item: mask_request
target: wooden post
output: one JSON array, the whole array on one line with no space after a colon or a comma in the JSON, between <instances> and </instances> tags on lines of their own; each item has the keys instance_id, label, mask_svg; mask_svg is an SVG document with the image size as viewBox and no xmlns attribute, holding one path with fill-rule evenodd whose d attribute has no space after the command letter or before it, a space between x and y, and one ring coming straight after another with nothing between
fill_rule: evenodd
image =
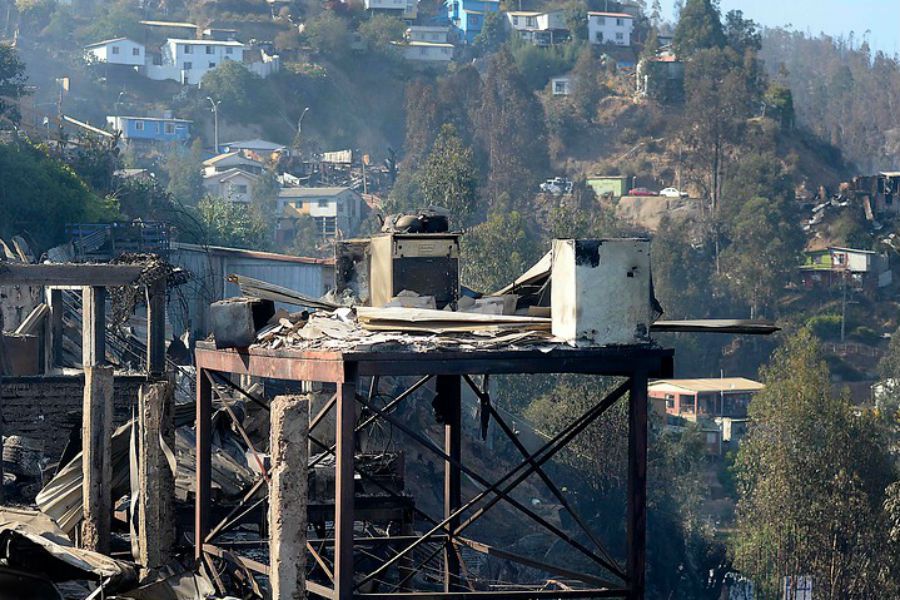
<instances>
[{"instance_id":1,"label":"wooden post","mask_svg":"<svg viewBox=\"0 0 900 600\"><path fill-rule=\"evenodd\" d=\"M61 364L62 358L63 316L64 311L62 290L49 287L46 291L46 301L50 312L44 322L45 341L44 348L45 355L44 360L44 374L48 373Z\"/></svg>"},{"instance_id":2,"label":"wooden post","mask_svg":"<svg viewBox=\"0 0 900 600\"><path fill-rule=\"evenodd\" d=\"M211 453L211 441L210 430L212 425L211 420L212 392L211 384L207 378L205 369L198 368L196 372L197 379L196 386L197 393L196 412L196 460L195 491L195 558L199 560L203 558L203 545L209 530L209 522L211 494L211 472L212 468Z\"/></svg>"},{"instance_id":3,"label":"wooden post","mask_svg":"<svg viewBox=\"0 0 900 600\"><path fill-rule=\"evenodd\" d=\"M82 358L82 363L84 367L103 365L105 361L105 311L106 287L83 287Z\"/></svg>"},{"instance_id":4,"label":"wooden post","mask_svg":"<svg viewBox=\"0 0 900 600\"><path fill-rule=\"evenodd\" d=\"M305 575L306 571L308 458L307 445L297 441L307 439L308 433L310 396L277 396L271 404L270 438L271 464L269 502L269 576L271 597L286 600L302 600L306 598Z\"/></svg>"},{"instance_id":5,"label":"wooden post","mask_svg":"<svg viewBox=\"0 0 900 600\"><path fill-rule=\"evenodd\" d=\"M632 375L629 402L628 490L627 509L627 555L626 570L629 580L630 600L643 600L645 592L645 570L647 515L647 457L648 435L648 407L647 372L636 372Z\"/></svg>"},{"instance_id":6,"label":"wooden post","mask_svg":"<svg viewBox=\"0 0 900 600\"><path fill-rule=\"evenodd\" d=\"M150 375L155 376L162 375L165 371L165 340L166 294L166 279L160 279L147 287L147 370Z\"/></svg>"},{"instance_id":7,"label":"wooden post","mask_svg":"<svg viewBox=\"0 0 900 600\"><path fill-rule=\"evenodd\" d=\"M461 382L459 376L438 376L436 385L437 393L445 418L444 429L445 435L444 452L456 462L455 466L450 460L445 461L444 494L444 518L448 517L462 505L461 490L461 471L458 465L461 464ZM459 558L452 536L448 538L445 555L444 592L461 591L461 571ZM448 522L448 534L454 531L459 525L459 517Z\"/></svg>"},{"instance_id":8,"label":"wooden post","mask_svg":"<svg viewBox=\"0 0 900 600\"><path fill-rule=\"evenodd\" d=\"M86 366L84 370L85 382L84 390L82 435L83 503L82 544L84 548L104 553L109 553L111 514L111 440L113 417L113 403L114 383L112 367Z\"/></svg>"},{"instance_id":9,"label":"wooden post","mask_svg":"<svg viewBox=\"0 0 900 600\"><path fill-rule=\"evenodd\" d=\"M138 496L137 515L139 536L137 542L138 555L133 558L145 569L155 569L167 563L170 558L175 536L172 505L174 496L174 476L163 451L161 441L169 434L174 434L172 419L172 385L167 382L144 383L140 389L138 399ZM174 439L165 441L171 450L174 445Z\"/></svg>"},{"instance_id":10,"label":"wooden post","mask_svg":"<svg viewBox=\"0 0 900 600\"><path fill-rule=\"evenodd\" d=\"M356 419L355 397L357 382L357 369L355 363L344 363L344 381L337 384L336 426L335 497L335 562L334 566L335 600L352 600L354 583L353 546L354 512L354 460L355 444L354 431Z\"/></svg>"}]
</instances>

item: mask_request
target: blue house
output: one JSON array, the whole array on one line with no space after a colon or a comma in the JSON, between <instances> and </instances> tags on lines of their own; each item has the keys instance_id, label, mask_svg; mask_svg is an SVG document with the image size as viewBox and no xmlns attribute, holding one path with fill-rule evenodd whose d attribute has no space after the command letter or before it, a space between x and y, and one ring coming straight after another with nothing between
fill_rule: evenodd
<instances>
[{"instance_id":1,"label":"blue house","mask_svg":"<svg viewBox=\"0 0 900 600\"><path fill-rule=\"evenodd\" d=\"M124 116L107 116L107 123L114 131L122 131L122 140L126 142L138 141L143 142L166 143L185 143L189 141L191 136L190 128L193 122L189 120L170 118Z\"/></svg>"},{"instance_id":2,"label":"blue house","mask_svg":"<svg viewBox=\"0 0 900 600\"><path fill-rule=\"evenodd\" d=\"M446 0L449 21L460 33L460 39L468 43L472 43L477 35L481 32L485 17L488 13L499 12L499 0Z\"/></svg>"}]
</instances>

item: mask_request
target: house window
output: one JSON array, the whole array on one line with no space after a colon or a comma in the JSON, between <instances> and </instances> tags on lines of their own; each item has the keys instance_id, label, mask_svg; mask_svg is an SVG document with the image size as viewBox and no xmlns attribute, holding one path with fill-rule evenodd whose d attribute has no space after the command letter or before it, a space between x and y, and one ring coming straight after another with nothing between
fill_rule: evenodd
<instances>
[{"instance_id":1,"label":"house window","mask_svg":"<svg viewBox=\"0 0 900 600\"><path fill-rule=\"evenodd\" d=\"M189 61L184 63L184 70L191 70L192 68L192 62Z\"/></svg>"},{"instance_id":2,"label":"house window","mask_svg":"<svg viewBox=\"0 0 900 600\"><path fill-rule=\"evenodd\" d=\"M211 69L215 68L216 64L217 63L211 62L209 62L208 65L209 68Z\"/></svg>"},{"instance_id":3,"label":"house window","mask_svg":"<svg viewBox=\"0 0 900 600\"><path fill-rule=\"evenodd\" d=\"M138 48L133 48L132 51L132 55L135 56L140 56L140 49Z\"/></svg>"},{"instance_id":4,"label":"house window","mask_svg":"<svg viewBox=\"0 0 900 600\"><path fill-rule=\"evenodd\" d=\"M175 125L172 123L166 123L165 126L165 133L168 135L174 135L175 133Z\"/></svg>"},{"instance_id":5,"label":"house window","mask_svg":"<svg viewBox=\"0 0 900 600\"><path fill-rule=\"evenodd\" d=\"M618 18L616 20L616 25L619 26L624 26L624 19Z\"/></svg>"},{"instance_id":6,"label":"house window","mask_svg":"<svg viewBox=\"0 0 900 600\"><path fill-rule=\"evenodd\" d=\"M674 394L666 394L665 399L666 409L671 410L675 410L675 398Z\"/></svg>"},{"instance_id":7,"label":"house window","mask_svg":"<svg viewBox=\"0 0 900 600\"><path fill-rule=\"evenodd\" d=\"M607 24L606 23L605 17L597 17L597 24L602 26L603 25Z\"/></svg>"},{"instance_id":8,"label":"house window","mask_svg":"<svg viewBox=\"0 0 900 600\"><path fill-rule=\"evenodd\" d=\"M206 49L206 54L208 54L209 55L214 53L213 48L212 46L208 45L204 48Z\"/></svg>"},{"instance_id":9,"label":"house window","mask_svg":"<svg viewBox=\"0 0 900 600\"><path fill-rule=\"evenodd\" d=\"M233 52L233 48L229 47L226 47L225 51L226 53L226 55L231 55Z\"/></svg>"},{"instance_id":10,"label":"house window","mask_svg":"<svg viewBox=\"0 0 900 600\"><path fill-rule=\"evenodd\" d=\"M302 209L304 204L302 200L298 200L293 202L293 206L298 209Z\"/></svg>"},{"instance_id":11,"label":"house window","mask_svg":"<svg viewBox=\"0 0 900 600\"><path fill-rule=\"evenodd\" d=\"M595 39L597 43L603 43L604 41L604 37L603 32L599 31L596 34Z\"/></svg>"},{"instance_id":12,"label":"house window","mask_svg":"<svg viewBox=\"0 0 900 600\"><path fill-rule=\"evenodd\" d=\"M535 27L536 25L536 19L533 17L527 17L526 20L526 26L529 27Z\"/></svg>"},{"instance_id":13,"label":"house window","mask_svg":"<svg viewBox=\"0 0 900 600\"><path fill-rule=\"evenodd\" d=\"M559 94L565 94L567 91L567 87L566 82L562 81L555 81L554 84L554 93Z\"/></svg>"},{"instance_id":14,"label":"house window","mask_svg":"<svg viewBox=\"0 0 900 600\"><path fill-rule=\"evenodd\" d=\"M718 441L718 434L714 432L707 432L706 435L706 442L708 445L712 445L717 443Z\"/></svg>"},{"instance_id":15,"label":"house window","mask_svg":"<svg viewBox=\"0 0 900 600\"><path fill-rule=\"evenodd\" d=\"M329 205L329 201L326 199L319 199L318 202L318 207L321 208L327 208Z\"/></svg>"},{"instance_id":16,"label":"house window","mask_svg":"<svg viewBox=\"0 0 900 600\"><path fill-rule=\"evenodd\" d=\"M245 184L232 184L232 192L239 194L246 194L248 191L248 186Z\"/></svg>"},{"instance_id":17,"label":"house window","mask_svg":"<svg viewBox=\"0 0 900 600\"><path fill-rule=\"evenodd\" d=\"M474 15L473 15L469 17L469 24L474 27L479 25L480 24L479 17L480 16Z\"/></svg>"},{"instance_id":18,"label":"house window","mask_svg":"<svg viewBox=\"0 0 900 600\"><path fill-rule=\"evenodd\" d=\"M518 26L519 24L519 17L517 16L513 16L513 24L514 26Z\"/></svg>"},{"instance_id":19,"label":"house window","mask_svg":"<svg viewBox=\"0 0 900 600\"><path fill-rule=\"evenodd\" d=\"M624 40L624 34L620 32L616 33L616 39L620 41L623 40Z\"/></svg>"},{"instance_id":20,"label":"house window","mask_svg":"<svg viewBox=\"0 0 900 600\"><path fill-rule=\"evenodd\" d=\"M185 45L184 48L184 53L187 54L192 54L193 52L193 50L192 46L188 45Z\"/></svg>"},{"instance_id":21,"label":"house window","mask_svg":"<svg viewBox=\"0 0 900 600\"><path fill-rule=\"evenodd\" d=\"M427 49L424 47L420 47L419 50L420 55L424 56L425 55L427 54Z\"/></svg>"},{"instance_id":22,"label":"house window","mask_svg":"<svg viewBox=\"0 0 900 600\"><path fill-rule=\"evenodd\" d=\"M135 130L138 131L143 131L144 129L144 121L140 120L136 120L134 123Z\"/></svg>"},{"instance_id":23,"label":"house window","mask_svg":"<svg viewBox=\"0 0 900 600\"><path fill-rule=\"evenodd\" d=\"M111 46L112 54L119 54L120 52L120 48L117 46Z\"/></svg>"}]
</instances>

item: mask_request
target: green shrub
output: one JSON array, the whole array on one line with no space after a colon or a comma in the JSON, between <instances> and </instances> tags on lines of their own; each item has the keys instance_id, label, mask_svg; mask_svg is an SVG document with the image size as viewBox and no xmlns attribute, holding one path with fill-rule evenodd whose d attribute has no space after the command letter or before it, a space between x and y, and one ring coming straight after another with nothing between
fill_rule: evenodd
<instances>
[{"instance_id":1,"label":"green shrub","mask_svg":"<svg viewBox=\"0 0 900 600\"><path fill-rule=\"evenodd\" d=\"M816 315L807 320L806 325L817 337L823 340L834 340L840 337L841 319L841 315Z\"/></svg>"}]
</instances>

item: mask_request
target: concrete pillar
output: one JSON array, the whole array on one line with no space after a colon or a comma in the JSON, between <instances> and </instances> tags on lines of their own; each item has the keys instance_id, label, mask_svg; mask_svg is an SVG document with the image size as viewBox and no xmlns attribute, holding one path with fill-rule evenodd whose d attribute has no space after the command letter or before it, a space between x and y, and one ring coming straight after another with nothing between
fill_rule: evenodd
<instances>
[{"instance_id":1,"label":"concrete pillar","mask_svg":"<svg viewBox=\"0 0 900 600\"><path fill-rule=\"evenodd\" d=\"M308 453L305 441L308 433L309 409L309 398L305 396L278 396L272 401L270 426L271 478L269 517L270 582L271 597L281 600L301 600L306 598L305 570L306 565L308 481L307 477Z\"/></svg>"},{"instance_id":2,"label":"concrete pillar","mask_svg":"<svg viewBox=\"0 0 900 600\"><path fill-rule=\"evenodd\" d=\"M174 430L172 405L173 393L172 386L168 381L143 384L139 392L137 429L138 451L138 475L139 495L137 508L138 536L137 544L132 544L138 551L135 561L147 570L160 567L170 560L175 537L173 506L174 492L174 477L162 448L160 440L164 440L169 448L174 452Z\"/></svg>"},{"instance_id":3,"label":"concrete pillar","mask_svg":"<svg viewBox=\"0 0 900 600\"><path fill-rule=\"evenodd\" d=\"M84 548L105 553L109 553L111 514L111 438L113 426L113 410L114 380L112 367L86 366L84 370L85 381L83 403L82 447L83 491L83 517L81 541Z\"/></svg>"}]
</instances>

